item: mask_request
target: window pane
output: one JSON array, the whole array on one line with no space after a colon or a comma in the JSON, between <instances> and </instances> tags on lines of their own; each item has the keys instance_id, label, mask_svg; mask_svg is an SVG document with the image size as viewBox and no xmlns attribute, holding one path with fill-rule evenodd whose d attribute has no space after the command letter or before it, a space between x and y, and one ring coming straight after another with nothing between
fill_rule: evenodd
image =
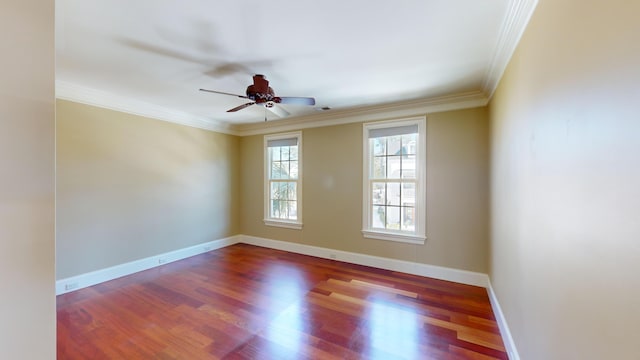
<instances>
[{"instance_id":1,"label":"window pane","mask_svg":"<svg viewBox=\"0 0 640 360\"><path fill-rule=\"evenodd\" d=\"M289 160L290 158L290 147L288 146L284 146L280 148L281 150L281 160Z\"/></svg>"},{"instance_id":2,"label":"window pane","mask_svg":"<svg viewBox=\"0 0 640 360\"><path fill-rule=\"evenodd\" d=\"M370 139L370 144L372 144L372 152L374 156L377 156L386 155L386 138L382 137L384 138L376 138Z\"/></svg>"},{"instance_id":3,"label":"window pane","mask_svg":"<svg viewBox=\"0 0 640 360\"><path fill-rule=\"evenodd\" d=\"M297 193L296 188L297 190L296 182L286 182L288 183L283 183L283 188L286 193L286 199L295 201L297 197Z\"/></svg>"},{"instance_id":4,"label":"window pane","mask_svg":"<svg viewBox=\"0 0 640 360\"><path fill-rule=\"evenodd\" d=\"M372 173L371 175L373 179L382 179L386 178L386 157L382 156L384 157L375 157L373 160Z\"/></svg>"},{"instance_id":5,"label":"window pane","mask_svg":"<svg viewBox=\"0 0 640 360\"><path fill-rule=\"evenodd\" d=\"M278 182L272 182L270 188L271 188L270 199L274 199L277 200L282 199L280 189L280 183Z\"/></svg>"},{"instance_id":6,"label":"window pane","mask_svg":"<svg viewBox=\"0 0 640 360\"><path fill-rule=\"evenodd\" d=\"M387 229L396 230L400 230L400 212L401 208L399 207L394 207L388 206L386 209L387 212L386 217L386 227Z\"/></svg>"},{"instance_id":7,"label":"window pane","mask_svg":"<svg viewBox=\"0 0 640 360\"><path fill-rule=\"evenodd\" d=\"M290 159L293 160L298 160L298 147L296 146L291 146L290 149Z\"/></svg>"},{"instance_id":8,"label":"window pane","mask_svg":"<svg viewBox=\"0 0 640 360\"><path fill-rule=\"evenodd\" d=\"M282 161L281 164L281 172L282 170L281 178L284 179L289 179L290 177L290 161Z\"/></svg>"},{"instance_id":9,"label":"window pane","mask_svg":"<svg viewBox=\"0 0 640 360\"><path fill-rule=\"evenodd\" d=\"M271 200L271 206L270 213L270 217L275 218L280 218L280 205L281 201L279 200Z\"/></svg>"},{"instance_id":10,"label":"window pane","mask_svg":"<svg viewBox=\"0 0 640 360\"><path fill-rule=\"evenodd\" d=\"M271 160L274 161L278 161L281 159L280 154L280 147L270 147L269 150L271 153Z\"/></svg>"},{"instance_id":11,"label":"window pane","mask_svg":"<svg viewBox=\"0 0 640 360\"><path fill-rule=\"evenodd\" d=\"M373 183L372 186L372 203L375 205L382 205L386 204L386 196L385 183Z\"/></svg>"},{"instance_id":12,"label":"window pane","mask_svg":"<svg viewBox=\"0 0 640 360\"><path fill-rule=\"evenodd\" d=\"M372 213L372 226L373 228L384 229L385 227L386 219L385 221L386 216L385 212L386 208L385 206L373 206Z\"/></svg>"},{"instance_id":13,"label":"window pane","mask_svg":"<svg viewBox=\"0 0 640 360\"><path fill-rule=\"evenodd\" d=\"M291 190L289 186L289 183L284 183L280 184L280 191L282 191L282 195L285 200L290 200L293 198L295 198L295 196L291 196Z\"/></svg>"},{"instance_id":14,"label":"window pane","mask_svg":"<svg viewBox=\"0 0 640 360\"><path fill-rule=\"evenodd\" d=\"M288 219L292 220L296 220L297 218L297 202L295 201L288 201L287 204Z\"/></svg>"},{"instance_id":15,"label":"window pane","mask_svg":"<svg viewBox=\"0 0 640 360\"><path fill-rule=\"evenodd\" d=\"M291 186L286 182L272 182L271 185L271 199L280 200L295 200L295 186ZM293 191L293 197L291 196Z\"/></svg>"},{"instance_id":16,"label":"window pane","mask_svg":"<svg viewBox=\"0 0 640 360\"><path fill-rule=\"evenodd\" d=\"M290 200L290 192L288 183L284 182L280 184L280 188L279 191L281 192L282 196L281 198L284 200Z\"/></svg>"},{"instance_id":17,"label":"window pane","mask_svg":"<svg viewBox=\"0 0 640 360\"><path fill-rule=\"evenodd\" d=\"M401 177L401 167L402 165L401 160L401 156L388 156L387 159L387 178L390 179L400 179Z\"/></svg>"},{"instance_id":18,"label":"window pane","mask_svg":"<svg viewBox=\"0 0 640 360\"><path fill-rule=\"evenodd\" d=\"M402 210L402 230L407 231L415 231L415 208L411 207L403 207Z\"/></svg>"},{"instance_id":19,"label":"window pane","mask_svg":"<svg viewBox=\"0 0 640 360\"><path fill-rule=\"evenodd\" d=\"M387 147L388 145L387 154L390 155L401 155L401 136L397 135L398 136L391 136L384 139L387 139Z\"/></svg>"},{"instance_id":20,"label":"window pane","mask_svg":"<svg viewBox=\"0 0 640 360\"><path fill-rule=\"evenodd\" d=\"M282 174L281 163L280 161L275 161L271 163L271 179L280 179L282 178Z\"/></svg>"},{"instance_id":21,"label":"window pane","mask_svg":"<svg viewBox=\"0 0 640 360\"><path fill-rule=\"evenodd\" d=\"M415 206L415 198L416 190L415 192L416 187L415 183L402 183L401 205L406 206Z\"/></svg>"},{"instance_id":22,"label":"window pane","mask_svg":"<svg viewBox=\"0 0 640 360\"><path fill-rule=\"evenodd\" d=\"M288 179L290 178L289 171L290 161L283 160L278 163L279 169L278 168L279 174L279 179Z\"/></svg>"},{"instance_id":23,"label":"window pane","mask_svg":"<svg viewBox=\"0 0 640 360\"><path fill-rule=\"evenodd\" d=\"M400 200L401 193L400 188L400 184L401 183L397 182L390 183L392 182L388 183L387 182L386 203L388 205L399 206L401 205Z\"/></svg>"},{"instance_id":24,"label":"window pane","mask_svg":"<svg viewBox=\"0 0 640 360\"><path fill-rule=\"evenodd\" d=\"M417 134L413 133L415 134L410 134L402 135L402 153L406 155L415 155L416 153Z\"/></svg>"},{"instance_id":25,"label":"window pane","mask_svg":"<svg viewBox=\"0 0 640 360\"><path fill-rule=\"evenodd\" d=\"M298 161L291 161L289 167L290 165L289 172L289 178L292 179L297 179L298 177Z\"/></svg>"},{"instance_id":26,"label":"window pane","mask_svg":"<svg viewBox=\"0 0 640 360\"><path fill-rule=\"evenodd\" d=\"M416 156L414 155L410 155L402 158L402 178L413 179L415 179L416 175L415 173L416 165Z\"/></svg>"}]
</instances>

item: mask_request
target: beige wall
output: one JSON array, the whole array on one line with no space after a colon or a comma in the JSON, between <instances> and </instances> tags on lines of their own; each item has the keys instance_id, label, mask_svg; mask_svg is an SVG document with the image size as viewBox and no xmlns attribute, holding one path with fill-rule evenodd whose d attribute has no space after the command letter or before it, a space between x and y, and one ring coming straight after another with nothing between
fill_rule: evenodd
<instances>
[{"instance_id":1,"label":"beige wall","mask_svg":"<svg viewBox=\"0 0 640 360\"><path fill-rule=\"evenodd\" d=\"M57 100L57 205L57 278L65 278L218 239L239 233L238 181L239 139L236 137L67 101Z\"/></svg>"},{"instance_id":2,"label":"beige wall","mask_svg":"<svg viewBox=\"0 0 640 360\"><path fill-rule=\"evenodd\" d=\"M327 248L481 272L487 272L488 214L488 120L485 108L430 114L427 121L427 241L425 246L369 239L362 237L362 123L307 129L303 131L304 168L303 173L303 231L264 226L263 220L263 135L241 138L241 174L242 233L249 235Z\"/></svg>"},{"instance_id":3,"label":"beige wall","mask_svg":"<svg viewBox=\"0 0 640 360\"><path fill-rule=\"evenodd\" d=\"M0 42L4 50L0 58L1 77L0 87L0 278L2 285L0 300L0 356L4 359L55 359L55 272L54 253L54 141L55 137L54 96L54 1L20 1L4 1L0 6Z\"/></svg>"},{"instance_id":4,"label":"beige wall","mask_svg":"<svg viewBox=\"0 0 640 360\"><path fill-rule=\"evenodd\" d=\"M490 105L492 124L492 206L491 279L521 356L525 360L582 359L640 359L640 309L640 115L640 49L638 45L640 2L623 0L603 1L566 0L562 1L541 0L529 26Z\"/></svg>"}]
</instances>

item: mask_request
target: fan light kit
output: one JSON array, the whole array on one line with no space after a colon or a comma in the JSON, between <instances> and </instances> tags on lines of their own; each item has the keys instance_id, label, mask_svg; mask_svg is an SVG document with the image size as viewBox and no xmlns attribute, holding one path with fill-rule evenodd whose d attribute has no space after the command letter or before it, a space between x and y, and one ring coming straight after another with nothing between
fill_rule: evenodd
<instances>
[{"instance_id":1,"label":"fan light kit","mask_svg":"<svg viewBox=\"0 0 640 360\"><path fill-rule=\"evenodd\" d=\"M308 105L312 106L315 105L315 99L311 97L280 97L276 96L273 89L269 86L269 82L264 75L258 74L253 76L253 84L248 86L246 90L246 95L241 95L212 90L200 88L200 91L208 92L232 96L251 100L251 101L228 110L226 112L235 112L256 104L261 105L270 110L280 117L284 117L290 115L287 111L275 104L281 104Z\"/></svg>"}]
</instances>

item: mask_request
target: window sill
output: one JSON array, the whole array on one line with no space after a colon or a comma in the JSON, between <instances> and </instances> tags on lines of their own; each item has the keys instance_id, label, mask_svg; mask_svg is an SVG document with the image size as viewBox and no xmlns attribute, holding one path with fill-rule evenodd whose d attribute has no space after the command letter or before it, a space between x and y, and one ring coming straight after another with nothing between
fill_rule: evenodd
<instances>
[{"instance_id":1,"label":"window sill","mask_svg":"<svg viewBox=\"0 0 640 360\"><path fill-rule=\"evenodd\" d=\"M426 241L426 237L422 236L415 235L397 234L399 233L382 232L367 230L361 230L365 238L369 238L381 240L392 241L407 243L423 245Z\"/></svg>"},{"instance_id":2,"label":"window sill","mask_svg":"<svg viewBox=\"0 0 640 360\"><path fill-rule=\"evenodd\" d=\"M290 229L301 230L303 226L303 224L298 222L287 221L283 221L270 219L265 219L263 220L265 224L265 225L269 226L286 228Z\"/></svg>"}]
</instances>

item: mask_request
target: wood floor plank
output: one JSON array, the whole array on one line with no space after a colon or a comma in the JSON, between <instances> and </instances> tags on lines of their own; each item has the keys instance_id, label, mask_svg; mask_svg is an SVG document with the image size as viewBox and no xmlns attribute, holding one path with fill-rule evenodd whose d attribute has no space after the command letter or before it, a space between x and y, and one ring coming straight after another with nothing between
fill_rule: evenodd
<instances>
[{"instance_id":1,"label":"wood floor plank","mask_svg":"<svg viewBox=\"0 0 640 360\"><path fill-rule=\"evenodd\" d=\"M58 359L389 359L487 360L508 358L485 289L466 285L243 244L230 246L57 297L58 332L57 351Z\"/></svg>"}]
</instances>

